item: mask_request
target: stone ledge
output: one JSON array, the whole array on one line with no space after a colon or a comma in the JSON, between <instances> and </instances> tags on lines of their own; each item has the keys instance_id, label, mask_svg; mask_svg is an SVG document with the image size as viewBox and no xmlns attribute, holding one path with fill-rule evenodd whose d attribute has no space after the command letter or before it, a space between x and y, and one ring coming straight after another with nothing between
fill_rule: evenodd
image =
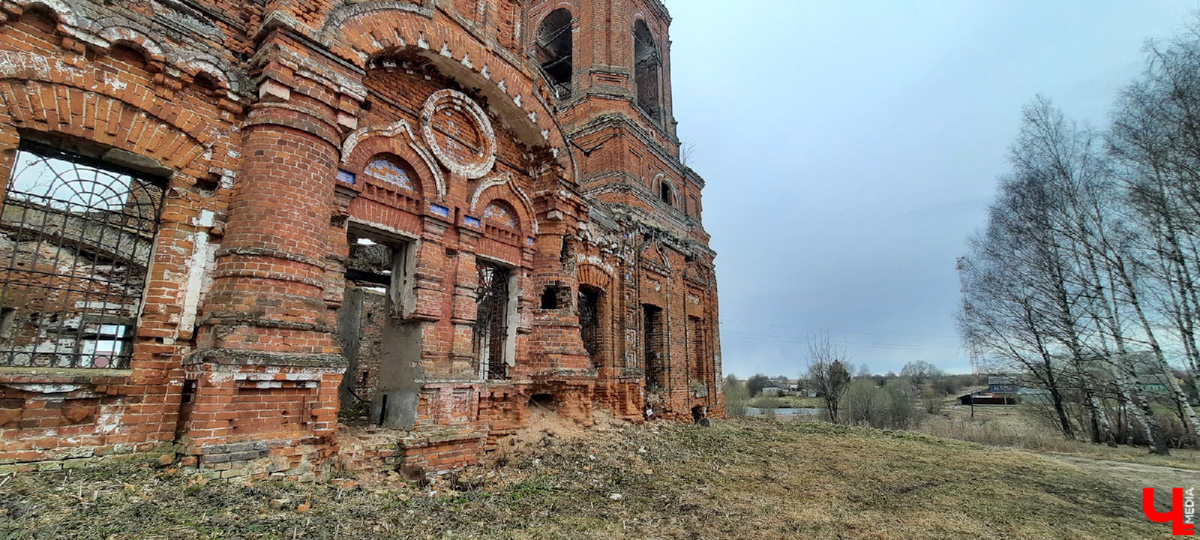
<instances>
[{"instance_id":1,"label":"stone ledge","mask_svg":"<svg viewBox=\"0 0 1200 540\"><path fill-rule=\"evenodd\" d=\"M58 384L93 384L100 383L109 384L131 377L133 372L131 369L61 368L45 368L6 366L0 368L0 382L7 383Z\"/></svg>"},{"instance_id":2,"label":"stone ledge","mask_svg":"<svg viewBox=\"0 0 1200 540\"><path fill-rule=\"evenodd\" d=\"M275 353L268 352L225 349L209 349L194 353L186 357L184 363L188 365L203 364L259 366L278 366L301 367L332 368L344 369L348 364L343 356L335 354Z\"/></svg>"}]
</instances>

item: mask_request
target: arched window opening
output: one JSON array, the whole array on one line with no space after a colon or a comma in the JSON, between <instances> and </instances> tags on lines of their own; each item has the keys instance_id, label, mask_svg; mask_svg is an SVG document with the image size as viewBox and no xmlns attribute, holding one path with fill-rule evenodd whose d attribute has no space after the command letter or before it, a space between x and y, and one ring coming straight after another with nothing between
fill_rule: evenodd
<instances>
[{"instance_id":1,"label":"arched window opening","mask_svg":"<svg viewBox=\"0 0 1200 540\"><path fill-rule=\"evenodd\" d=\"M541 67L557 98L562 99L569 98L572 92L573 54L572 16L568 10L560 8L550 13L543 21L539 29L535 45L535 54Z\"/></svg>"},{"instance_id":2,"label":"arched window opening","mask_svg":"<svg viewBox=\"0 0 1200 540\"><path fill-rule=\"evenodd\" d=\"M164 197L165 181L87 157L24 141L16 154L8 188L0 205L0 294L0 367L129 369L131 363L137 319L141 313ZM88 148L90 156L104 153L98 148Z\"/></svg>"},{"instance_id":3,"label":"arched window opening","mask_svg":"<svg viewBox=\"0 0 1200 540\"><path fill-rule=\"evenodd\" d=\"M636 102L639 107L656 121L661 121L661 62L657 46L647 24L642 20L638 20L635 25L634 34L635 45L634 50L635 56L634 60L635 82L637 97Z\"/></svg>"},{"instance_id":4,"label":"arched window opening","mask_svg":"<svg viewBox=\"0 0 1200 540\"><path fill-rule=\"evenodd\" d=\"M601 304L603 291L595 287L580 285L578 299L578 307L581 335L585 348L593 362L593 366L598 365L598 357L601 351Z\"/></svg>"},{"instance_id":5,"label":"arched window opening","mask_svg":"<svg viewBox=\"0 0 1200 540\"><path fill-rule=\"evenodd\" d=\"M674 206L675 202L675 196L673 187L667 182L664 181L660 183L660 190L659 195L661 200L668 205Z\"/></svg>"},{"instance_id":6,"label":"arched window opening","mask_svg":"<svg viewBox=\"0 0 1200 540\"><path fill-rule=\"evenodd\" d=\"M644 355L644 366L647 391L663 391L667 380L666 333L662 307L647 304L643 304L643 318L642 323Z\"/></svg>"},{"instance_id":7,"label":"arched window opening","mask_svg":"<svg viewBox=\"0 0 1200 540\"><path fill-rule=\"evenodd\" d=\"M412 180L412 176L408 171L407 167L395 159L380 155L374 158L368 163L364 170L365 175L387 184L409 190L416 190L415 184Z\"/></svg>"}]
</instances>

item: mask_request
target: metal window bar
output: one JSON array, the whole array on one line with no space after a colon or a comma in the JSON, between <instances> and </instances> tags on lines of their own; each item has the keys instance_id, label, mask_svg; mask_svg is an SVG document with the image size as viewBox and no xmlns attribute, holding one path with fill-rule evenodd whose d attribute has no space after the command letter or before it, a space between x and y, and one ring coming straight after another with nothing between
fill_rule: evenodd
<instances>
[{"instance_id":1,"label":"metal window bar","mask_svg":"<svg viewBox=\"0 0 1200 540\"><path fill-rule=\"evenodd\" d=\"M507 378L507 366L504 356L505 343L508 329L507 312L509 296L509 270L487 263L478 263L479 286L477 292L477 313L473 336L474 355L478 359L480 378L488 380L501 380Z\"/></svg>"},{"instance_id":2,"label":"metal window bar","mask_svg":"<svg viewBox=\"0 0 1200 540\"><path fill-rule=\"evenodd\" d=\"M134 334L164 199L164 186L128 171L37 145L23 145L16 158L7 191L0 207L0 307L5 311L6 327L0 338L0 367L125 368L130 364Z\"/></svg>"},{"instance_id":3,"label":"metal window bar","mask_svg":"<svg viewBox=\"0 0 1200 540\"><path fill-rule=\"evenodd\" d=\"M578 300L581 331L581 337L589 357L595 360L600 348L600 320L599 305L601 292L594 290L586 290L581 287Z\"/></svg>"}]
</instances>

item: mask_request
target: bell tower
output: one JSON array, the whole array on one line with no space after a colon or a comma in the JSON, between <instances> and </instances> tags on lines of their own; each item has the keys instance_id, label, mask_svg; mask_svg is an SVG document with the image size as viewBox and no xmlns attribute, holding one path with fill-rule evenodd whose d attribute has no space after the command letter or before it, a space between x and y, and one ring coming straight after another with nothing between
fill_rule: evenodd
<instances>
[{"instance_id":1,"label":"bell tower","mask_svg":"<svg viewBox=\"0 0 1200 540\"><path fill-rule=\"evenodd\" d=\"M572 155L578 192L590 207L583 252L606 253L618 246L626 265L608 284L585 283L600 311L612 319L614 341L608 366L597 363L599 374L596 390L598 401L620 401L632 392L643 398L638 410L669 416L696 415L698 409L721 409L719 330L713 253L701 221L704 180L682 160L673 109L669 28L672 18L661 0L532 0L526 9L525 34L529 58L552 95L553 108Z\"/></svg>"},{"instance_id":2,"label":"bell tower","mask_svg":"<svg viewBox=\"0 0 1200 540\"><path fill-rule=\"evenodd\" d=\"M554 94L561 121L569 131L607 115L618 114L647 131L664 150L677 157L679 148L672 111L670 67L669 13L659 0L571 0L565 1L544 0L533 2L528 11L530 52Z\"/></svg>"}]
</instances>

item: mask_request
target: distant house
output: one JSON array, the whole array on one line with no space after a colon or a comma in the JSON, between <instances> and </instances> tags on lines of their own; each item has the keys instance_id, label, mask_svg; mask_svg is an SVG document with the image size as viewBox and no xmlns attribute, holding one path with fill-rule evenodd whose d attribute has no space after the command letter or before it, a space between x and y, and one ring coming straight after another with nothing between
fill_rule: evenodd
<instances>
[{"instance_id":1,"label":"distant house","mask_svg":"<svg viewBox=\"0 0 1200 540\"><path fill-rule=\"evenodd\" d=\"M1005 376L989 376L988 381L988 392L994 394L1018 394L1021 389L1015 377Z\"/></svg>"},{"instance_id":2,"label":"distant house","mask_svg":"<svg viewBox=\"0 0 1200 540\"><path fill-rule=\"evenodd\" d=\"M989 393L977 393L961 395L958 399L961 405L1016 405L1019 401L1015 393L1010 394L1008 393L998 394L987 392Z\"/></svg>"},{"instance_id":3,"label":"distant house","mask_svg":"<svg viewBox=\"0 0 1200 540\"><path fill-rule=\"evenodd\" d=\"M761 391L761 395L769 397L778 397L784 394L786 390L785 388L781 386L779 382L773 380L767 382L763 387Z\"/></svg>"}]
</instances>

